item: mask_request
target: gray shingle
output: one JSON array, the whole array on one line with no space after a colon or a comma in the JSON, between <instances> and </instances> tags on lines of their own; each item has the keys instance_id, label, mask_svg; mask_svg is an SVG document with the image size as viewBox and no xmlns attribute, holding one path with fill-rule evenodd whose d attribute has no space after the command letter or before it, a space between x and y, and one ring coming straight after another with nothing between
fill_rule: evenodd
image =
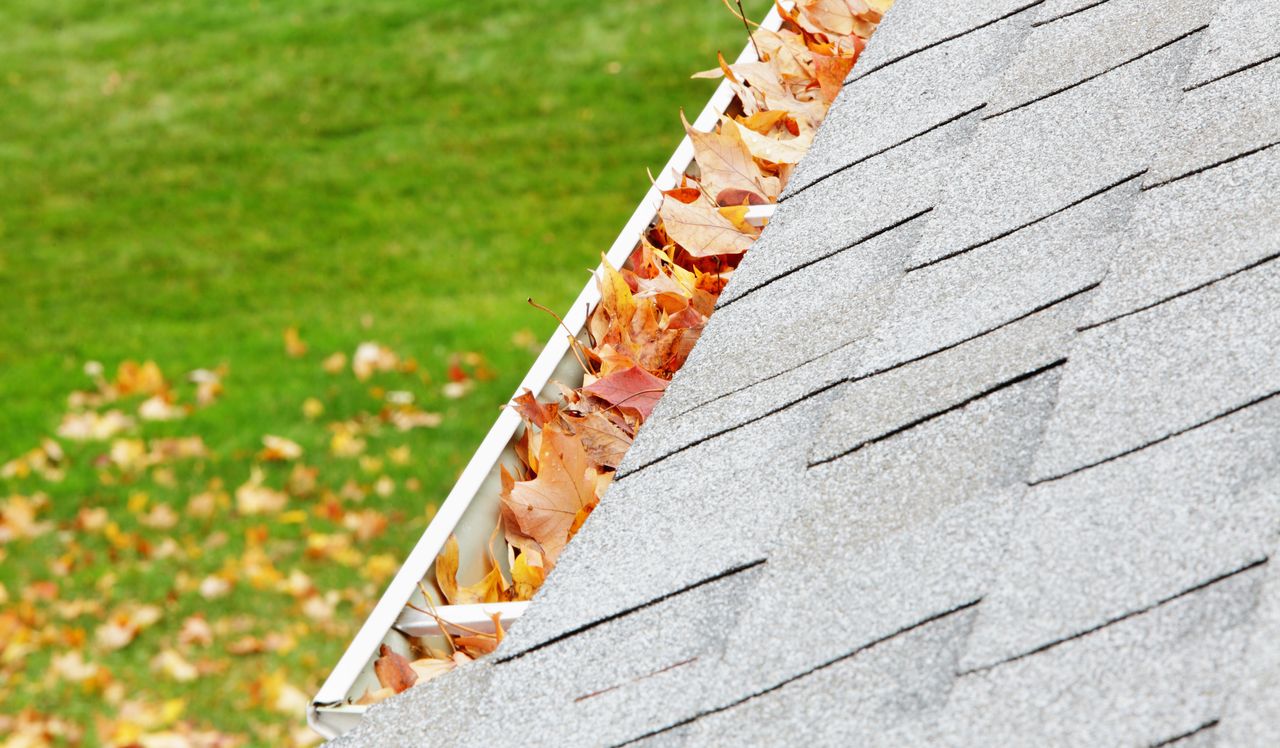
<instances>
[{"instance_id":1,"label":"gray shingle","mask_svg":"<svg viewBox=\"0 0 1280 748\"><path fill-rule=\"evenodd\" d=\"M913 422L952 407L1004 382L1045 366L1064 356L1088 298L1082 295L970 341L911 363L852 383L833 406L817 434L809 457L811 463L828 460Z\"/></svg>"},{"instance_id":2,"label":"gray shingle","mask_svg":"<svg viewBox=\"0 0 1280 748\"><path fill-rule=\"evenodd\" d=\"M1191 86L1203 84L1280 55L1280 5L1272 0L1226 0L1210 25L1203 53L1190 72L1187 84Z\"/></svg>"},{"instance_id":3,"label":"gray shingle","mask_svg":"<svg viewBox=\"0 0 1280 748\"><path fill-rule=\"evenodd\" d=\"M1280 390L1280 268L1272 262L1151 309L1079 335L1062 383L1061 400L1048 429L1032 477L1044 480L1092 465L1161 439Z\"/></svg>"},{"instance_id":4,"label":"gray shingle","mask_svg":"<svg viewBox=\"0 0 1280 748\"><path fill-rule=\"evenodd\" d=\"M845 86L840 96L852 100L854 106L834 106L809 152L788 183L789 196L851 164L870 157L883 158L896 145L938 127L942 127L984 105L990 81L1012 57L1020 45L1027 26L1024 18L1013 17L927 50L871 75L862 77Z\"/></svg>"},{"instance_id":5,"label":"gray shingle","mask_svg":"<svg viewBox=\"0 0 1280 748\"><path fill-rule=\"evenodd\" d=\"M1193 30L1205 27L1218 4L1213 0L1111 0L1094 8L1033 29L1026 41L1024 51L1005 71L1000 84L992 94L986 116L993 116L1067 89L1104 73L1185 36Z\"/></svg>"},{"instance_id":6,"label":"gray shingle","mask_svg":"<svg viewBox=\"0 0 1280 748\"><path fill-rule=\"evenodd\" d=\"M1047 0L1031 10L1033 24L1037 26L1052 23L1074 14L1089 11L1112 0Z\"/></svg>"},{"instance_id":7,"label":"gray shingle","mask_svg":"<svg viewBox=\"0 0 1280 748\"><path fill-rule=\"evenodd\" d=\"M1280 563L1273 562L1266 569L1260 603L1255 613L1251 636L1246 653L1234 674L1238 679L1238 685L1223 715L1221 726L1216 730L1224 746L1267 745L1280 745Z\"/></svg>"},{"instance_id":8,"label":"gray shingle","mask_svg":"<svg viewBox=\"0 0 1280 748\"><path fill-rule=\"evenodd\" d=\"M1162 183L1259 149L1280 142L1280 58L1187 92L1170 122L1171 132L1165 137L1151 170L1144 180L1146 185Z\"/></svg>"},{"instance_id":9,"label":"gray shingle","mask_svg":"<svg viewBox=\"0 0 1280 748\"><path fill-rule=\"evenodd\" d=\"M953 690L945 718L929 743L952 745L1149 745L1192 730L1219 716L1234 678L1233 664L1241 660L1249 629L1244 624L1256 602L1261 570L1254 568L1155 609L1022 659L962 678Z\"/></svg>"},{"instance_id":10,"label":"gray shingle","mask_svg":"<svg viewBox=\"0 0 1280 748\"><path fill-rule=\"evenodd\" d=\"M1087 317L1091 325L1132 313L1213 282L1280 252L1280 211L1275 210L1280 189L1280 148L1262 152L1140 194L1128 232Z\"/></svg>"},{"instance_id":11,"label":"gray shingle","mask_svg":"<svg viewBox=\"0 0 1280 748\"><path fill-rule=\"evenodd\" d=\"M919 236L920 222L915 222L780 278L715 313L705 333L705 344L699 344L661 400L663 412L655 415L659 420L667 413L681 413L714 398L777 375L843 347L869 334L878 322L903 274L902 267L909 250Z\"/></svg>"},{"instance_id":12,"label":"gray shingle","mask_svg":"<svg viewBox=\"0 0 1280 748\"><path fill-rule=\"evenodd\" d=\"M1137 190L1133 180L1031 226L953 258L910 272L901 285L884 321L872 337L858 373L867 374L931 352L995 328L1097 284L1107 270Z\"/></svg>"},{"instance_id":13,"label":"gray shingle","mask_svg":"<svg viewBox=\"0 0 1280 748\"><path fill-rule=\"evenodd\" d=\"M838 349L813 361L779 375L704 403L686 412L675 412L668 416L655 410L653 417L646 423L618 469L618 476L627 476L707 439L725 434L777 412L788 409L811 396L828 390L847 379L860 353L862 340Z\"/></svg>"},{"instance_id":14,"label":"gray shingle","mask_svg":"<svg viewBox=\"0 0 1280 748\"><path fill-rule=\"evenodd\" d=\"M1280 452L1280 400L1273 400L1121 459L1032 489L1026 496L1003 563L999 581L984 598L982 614L965 658L965 667L982 666L1030 650L1046 642L1089 629L1133 609L1151 605L1218 574L1267 556L1280 528L1280 466L1273 457Z\"/></svg>"},{"instance_id":15,"label":"gray shingle","mask_svg":"<svg viewBox=\"0 0 1280 748\"><path fill-rule=\"evenodd\" d=\"M511 633L513 651L517 651L765 557L792 508L805 495L793 477L803 469L810 434L826 407L822 395L782 412L685 451L631 477L618 480L561 557L545 588ZM726 497L734 497L731 512L726 510Z\"/></svg>"},{"instance_id":16,"label":"gray shingle","mask_svg":"<svg viewBox=\"0 0 1280 748\"><path fill-rule=\"evenodd\" d=\"M485 745L485 739L475 733L493 726L482 719L477 719L476 705L487 703L486 696L492 684L493 660L477 662L456 670L446 678L439 678L416 686L396 697L370 707L363 720L355 729L327 745L336 748L375 746L379 748L409 748L423 745L425 733L436 744L470 748Z\"/></svg>"},{"instance_id":17,"label":"gray shingle","mask_svg":"<svg viewBox=\"0 0 1280 748\"><path fill-rule=\"evenodd\" d=\"M687 736L690 746L792 745L801 735L806 746L848 746L850 734L860 734L859 745L899 746L891 733L906 723L922 720L943 706L952 683L955 664L973 617L972 607L925 624L744 703L693 722Z\"/></svg>"},{"instance_id":18,"label":"gray shingle","mask_svg":"<svg viewBox=\"0 0 1280 748\"><path fill-rule=\"evenodd\" d=\"M967 140L976 118L970 117L895 148L893 161L872 159L845 170L779 205L772 219L732 277L720 299L721 307L729 305L778 277L887 232L900 230L934 205L937 184L956 148Z\"/></svg>"},{"instance_id":19,"label":"gray shingle","mask_svg":"<svg viewBox=\"0 0 1280 748\"><path fill-rule=\"evenodd\" d=\"M981 597L993 579L1010 524L1013 520L1035 440L1050 410L1057 376L1051 371L835 461L807 470L798 489L802 508L783 527L752 606L744 612L726 648L726 680L768 686L771 678L789 677L843 654L852 646L869 643L941 611L953 609ZM774 637L803 631L804 647L780 646Z\"/></svg>"},{"instance_id":20,"label":"gray shingle","mask_svg":"<svg viewBox=\"0 0 1280 748\"><path fill-rule=\"evenodd\" d=\"M887 15L853 71L855 77L874 73L885 67L935 45L946 43L1039 4L1040 0L902 0L894 5L891 13Z\"/></svg>"},{"instance_id":21,"label":"gray shingle","mask_svg":"<svg viewBox=\"0 0 1280 748\"><path fill-rule=\"evenodd\" d=\"M521 741L535 745L553 745L579 741L586 734L595 745L614 745L699 712L708 689L730 692L715 675L722 643L741 609L750 604L752 589L761 571L758 567L664 601L497 666L489 703L502 704L507 725L518 725Z\"/></svg>"},{"instance_id":22,"label":"gray shingle","mask_svg":"<svg viewBox=\"0 0 1280 748\"><path fill-rule=\"evenodd\" d=\"M912 258L914 265L934 262L1065 209L1144 170L1171 105L1179 94L1178 85L1197 40L1194 36L1060 94L983 123L964 159L951 171L939 205L933 212L923 240Z\"/></svg>"}]
</instances>

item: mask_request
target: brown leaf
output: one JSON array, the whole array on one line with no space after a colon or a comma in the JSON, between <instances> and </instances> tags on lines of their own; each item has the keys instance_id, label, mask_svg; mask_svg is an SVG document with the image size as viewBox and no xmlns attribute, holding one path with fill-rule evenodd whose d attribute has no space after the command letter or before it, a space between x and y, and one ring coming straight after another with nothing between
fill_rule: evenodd
<instances>
[{"instance_id":1,"label":"brown leaf","mask_svg":"<svg viewBox=\"0 0 1280 748\"><path fill-rule=\"evenodd\" d=\"M511 401L512 407L526 420L538 428L542 428L549 422L555 419L560 408L556 403L546 404L539 403L530 391L527 389Z\"/></svg>"},{"instance_id":2,"label":"brown leaf","mask_svg":"<svg viewBox=\"0 0 1280 748\"><path fill-rule=\"evenodd\" d=\"M738 134L736 127L722 127L717 132L702 132L693 128L681 113L682 121L694 147L694 156L701 174L701 181L712 195L725 189L736 188L760 193L765 197L777 196L776 180L765 176L753 160L749 151Z\"/></svg>"},{"instance_id":3,"label":"brown leaf","mask_svg":"<svg viewBox=\"0 0 1280 748\"><path fill-rule=\"evenodd\" d=\"M755 238L739 231L732 222L717 212L716 207L704 199L688 205L672 200L664 200L659 212L667 234L687 252L695 257L702 257L714 255L744 253L752 244Z\"/></svg>"},{"instance_id":4,"label":"brown leaf","mask_svg":"<svg viewBox=\"0 0 1280 748\"><path fill-rule=\"evenodd\" d=\"M761 205L768 204L768 201L755 192L733 188L722 190L722 191L716 195L716 202L720 206Z\"/></svg>"},{"instance_id":5,"label":"brown leaf","mask_svg":"<svg viewBox=\"0 0 1280 748\"><path fill-rule=\"evenodd\" d=\"M600 412L594 412L581 416L564 416L567 422L583 445L590 459L594 464L605 467L616 468L631 445L632 438L617 425Z\"/></svg>"},{"instance_id":6,"label":"brown leaf","mask_svg":"<svg viewBox=\"0 0 1280 748\"><path fill-rule=\"evenodd\" d=\"M503 520L520 533L536 541L541 548L548 563L553 563L569 540L570 531L579 512L597 501L595 490L596 471L591 467L581 443L554 428L543 431L538 457L538 475L534 480L514 482L502 492Z\"/></svg>"},{"instance_id":7,"label":"brown leaf","mask_svg":"<svg viewBox=\"0 0 1280 748\"><path fill-rule=\"evenodd\" d=\"M374 669L380 686L391 689L398 693L405 691L417 682L418 676L406 658L392 650L388 645L383 644L380 648L378 657L374 664Z\"/></svg>"},{"instance_id":8,"label":"brown leaf","mask_svg":"<svg viewBox=\"0 0 1280 748\"><path fill-rule=\"evenodd\" d=\"M647 419L668 385L668 381L655 376L637 365L606 376L582 389L618 407L632 409L639 413L642 419Z\"/></svg>"}]
</instances>

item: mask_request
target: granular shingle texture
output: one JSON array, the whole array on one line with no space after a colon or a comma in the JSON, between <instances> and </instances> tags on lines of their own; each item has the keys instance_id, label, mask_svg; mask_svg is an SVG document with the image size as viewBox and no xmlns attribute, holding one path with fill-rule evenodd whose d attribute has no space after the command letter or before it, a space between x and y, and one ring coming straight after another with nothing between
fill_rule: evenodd
<instances>
[{"instance_id":1,"label":"granular shingle texture","mask_svg":"<svg viewBox=\"0 0 1280 748\"><path fill-rule=\"evenodd\" d=\"M1280 746L1280 571L1271 560L1280 542L1280 4L1273 0L898 0L861 59L764 233L730 283L701 341L640 434L608 494L494 657L374 706L339 746L1064 745Z\"/></svg>"}]
</instances>

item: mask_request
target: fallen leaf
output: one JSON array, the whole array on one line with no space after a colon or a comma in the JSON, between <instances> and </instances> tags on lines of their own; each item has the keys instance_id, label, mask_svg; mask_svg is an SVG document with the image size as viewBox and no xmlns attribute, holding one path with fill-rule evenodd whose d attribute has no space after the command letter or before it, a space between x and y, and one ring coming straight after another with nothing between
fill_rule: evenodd
<instances>
[{"instance_id":1,"label":"fallen leaf","mask_svg":"<svg viewBox=\"0 0 1280 748\"><path fill-rule=\"evenodd\" d=\"M357 348L352 358L352 370L359 381L368 381L376 372L394 371L400 362L398 355L390 349L375 342L362 342Z\"/></svg>"},{"instance_id":2,"label":"fallen leaf","mask_svg":"<svg viewBox=\"0 0 1280 748\"><path fill-rule=\"evenodd\" d=\"M736 228L733 223L719 213L717 207L702 199L690 205L671 200L664 200L659 212L668 235L690 254L697 257L725 254L739 254L747 251L754 242L754 237L743 233Z\"/></svg>"},{"instance_id":3,"label":"fallen leaf","mask_svg":"<svg viewBox=\"0 0 1280 748\"><path fill-rule=\"evenodd\" d=\"M513 529L538 543L548 563L553 564L569 539L570 531L580 513L596 503L595 487L596 471L590 465L581 443L556 430L543 431L538 459L539 473L533 480L516 482L502 493L502 512L509 535Z\"/></svg>"},{"instance_id":4,"label":"fallen leaf","mask_svg":"<svg viewBox=\"0 0 1280 748\"><path fill-rule=\"evenodd\" d=\"M264 448L257 457L264 461L291 461L300 458L303 453L303 448L295 442L283 437L268 434L261 437Z\"/></svg>"},{"instance_id":5,"label":"fallen leaf","mask_svg":"<svg viewBox=\"0 0 1280 748\"><path fill-rule=\"evenodd\" d=\"M305 355L308 349L306 343L302 340L296 327L291 326L286 328L283 334L284 346L287 355L292 358L299 358Z\"/></svg>"},{"instance_id":6,"label":"fallen leaf","mask_svg":"<svg viewBox=\"0 0 1280 748\"><path fill-rule=\"evenodd\" d=\"M816 75L824 100L829 104L833 102L842 89L846 77L855 63L857 57L833 56L814 54L814 62Z\"/></svg>"},{"instance_id":7,"label":"fallen leaf","mask_svg":"<svg viewBox=\"0 0 1280 748\"><path fill-rule=\"evenodd\" d=\"M734 188L760 193L764 197L776 196L779 190L776 178L764 176L736 129L721 127L718 131L704 132L694 129L681 114L682 122L693 144L695 159L699 167L702 182L710 193L716 194L725 189ZM671 202L691 204L680 200L664 200L664 205Z\"/></svg>"},{"instance_id":8,"label":"fallen leaf","mask_svg":"<svg viewBox=\"0 0 1280 748\"><path fill-rule=\"evenodd\" d=\"M134 427L134 420L118 410L113 409L101 414L91 411L66 414L57 430L58 436L74 441L105 440Z\"/></svg>"},{"instance_id":9,"label":"fallen leaf","mask_svg":"<svg viewBox=\"0 0 1280 748\"><path fill-rule=\"evenodd\" d=\"M261 484L263 477L261 473L255 469L248 481L235 490L235 498L237 511L243 515L253 515L278 512L284 509L288 501L288 496L284 493Z\"/></svg>"},{"instance_id":10,"label":"fallen leaf","mask_svg":"<svg viewBox=\"0 0 1280 748\"><path fill-rule=\"evenodd\" d=\"M384 643L380 648L378 657L373 667L379 683L384 688L388 688L397 693L405 691L417 682L418 676L407 659L393 650Z\"/></svg>"},{"instance_id":11,"label":"fallen leaf","mask_svg":"<svg viewBox=\"0 0 1280 748\"><path fill-rule=\"evenodd\" d=\"M642 419L647 419L668 385L668 381L654 376L640 367L633 366L624 370L613 373L596 381L582 389L618 407L631 409L639 413Z\"/></svg>"}]
</instances>

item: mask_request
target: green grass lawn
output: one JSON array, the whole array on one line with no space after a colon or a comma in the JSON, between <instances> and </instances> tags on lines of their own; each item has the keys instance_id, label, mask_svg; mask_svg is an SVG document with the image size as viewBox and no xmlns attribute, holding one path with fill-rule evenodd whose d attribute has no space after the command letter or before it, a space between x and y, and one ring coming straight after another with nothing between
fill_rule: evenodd
<instances>
[{"instance_id":1,"label":"green grass lawn","mask_svg":"<svg viewBox=\"0 0 1280 748\"><path fill-rule=\"evenodd\" d=\"M526 328L545 341L554 323L524 303L528 295L558 311L570 302L609 243L681 136L677 110L699 111L713 87L687 76L742 48L744 29L716 0L445 2L438 0L227 0L8 0L0 5L0 438L0 465L54 434L71 391L88 388L85 361L155 360L174 382L195 368L227 366L224 398L180 421L142 425L135 436L200 434L213 456L174 467L172 479L119 475L94 465L110 442L66 443L72 464L65 480L0 479L0 497L47 493L53 532L0 544L4 610L22 627L0 659L0 715L32 709L69 718L87 729L85 744L99 745L94 715L115 716L124 702L180 699L168 716L248 736L250 744L280 745L302 720L279 690L281 680L310 695L346 645L386 579L366 564L303 554L312 534L353 535L348 527L319 515L315 498L290 498L307 519L288 524L222 507L209 519L186 514L187 499L220 478L229 493L246 481L264 433L284 435L302 444L322 486L335 491L353 479L369 497L343 500L346 511L373 510L391 519L384 533L353 543L361 558L405 554L535 355L512 335ZM378 388L412 391L423 408L444 414L440 427L370 437L365 461L331 455L325 423L380 408ZM340 594L331 620L312 620L296 596L240 578L229 595L208 601L189 584L242 559L250 547L262 552L277 572L303 571L322 594ZM323 371L321 359L377 340L420 363L417 372L382 374L365 383ZM104 612L76 611L69 601L92 601L109 614L132 601L160 605L164 617L126 647L112 651L94 642ZM182 550L165 559L71 524L83 507L104 507L121 530L156 545L172 536ZM477 351L493 374L459 400L441 396L449 356ZM154 653L173 647L206 672L188 683L152 671ZM242 636L288 633L297 645L266 654L228 655L226 645ZM74 650L110 676L77 683L52 671L51 657ZM182 620L200 612L216 626L211 645L178 644ZM144 527L139 516L158 503L170 504L181 517L171 530ZM311 350L299 359L285 356L280 336L296 325ZM309 422L300 407L311 396L325 403L325 416ZM289 466L267 465L267 482L281 487ZM385 474L397 490L384 497L367 490ZM388 450L409 445L409 464L391 464Z\"/></svg>"}]
</instances>

